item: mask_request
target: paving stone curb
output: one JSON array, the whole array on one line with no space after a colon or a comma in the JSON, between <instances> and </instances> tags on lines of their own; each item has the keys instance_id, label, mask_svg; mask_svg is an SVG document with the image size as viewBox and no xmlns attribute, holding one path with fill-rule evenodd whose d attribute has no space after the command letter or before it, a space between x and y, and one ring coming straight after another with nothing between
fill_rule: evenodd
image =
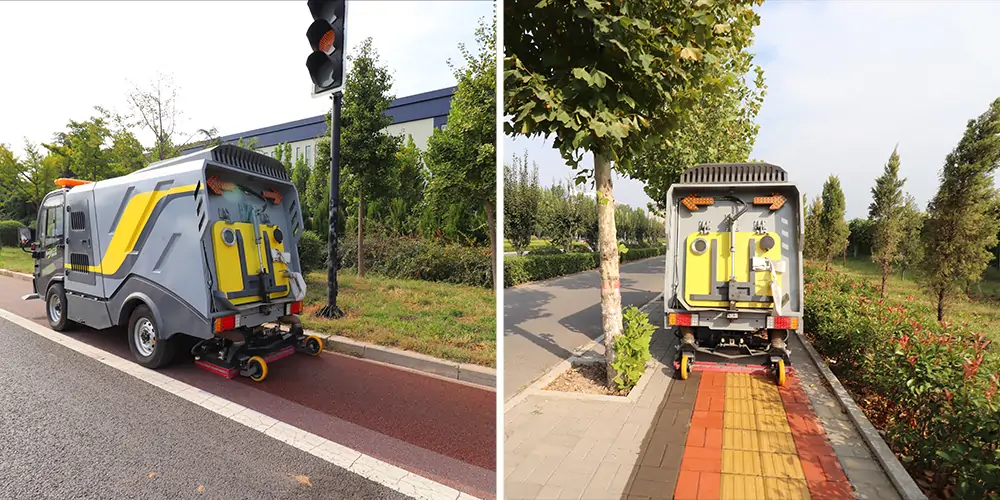
<instances>
[{"instance_id":1,"label":"paving stone curb","mask_svg":"<svg viewBox=\"0 0 1000 500\"><path fill-rule=\"evenodd\" d=\"M907 500L928 500L926 496L901 464L898 459L857 405L853 399L829 368L827 364L807 339L803 335L798 335L806 351L817 367L820 373L841 405L847 412L848 416L855 425L868 447L872 452L901 497Z\"/></svg>"},{"instance_id":2,"label":"paving stone curb","mask_svg":"<svg viewBox=\"0 0 1000 500\"><path fill-rule=\"evenodd\" d=\"M0 275L2 275L17 278L26 281L32 281L34 277L30 274L27 274L9 270L5 269L0 269Z\"/></svg>"},{"instance_id":3,"label":"paving stone curb","mask_svg":"<svg viewBox=\"0 0 1000 500\"><path fill-rule=\"evenodd\" d=\"M418 353L361 342L344 337L317 332L307 331L308 334L323 338L327 348L331 350L371 360L424 372L494 389L496 388L496 370L480 366L453 362ZM33 279L32 275L0 268L0 275L6 276L28 281Z\"/></svg>"},{"instance_id":4,"label":"paving stone curb","mask_svg":"<svg viewBox=\"0 0 1000 500\"><path fill-rule=\"evenodd\" d=\"M362 342L345 337L307 330L306 334L315 335L324 339L325 348L334 351L362 358L411 369L435 375L449 378L493 389L496 389L496 370L486 367L449 361L422 354L389 347Z\"/></svg>"}]
</instances>

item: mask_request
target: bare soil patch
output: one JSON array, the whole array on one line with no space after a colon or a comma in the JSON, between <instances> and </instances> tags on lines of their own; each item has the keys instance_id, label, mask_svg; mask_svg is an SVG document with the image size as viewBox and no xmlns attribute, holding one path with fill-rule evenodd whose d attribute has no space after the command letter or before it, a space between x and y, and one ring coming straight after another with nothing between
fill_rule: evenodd
<instances>
[{"instance_id":1,"label":"bare soil patch","mask_svg":"<svg viewBox=\"0 0 1000 500\"><path fill-rule=\"evenodd\" d=\"M542 390L617 396L627 396L626 392L608 389L606 383L606 370L604 364L574 364L571 368L563 373Z\"/></svg>"}]
</instances>

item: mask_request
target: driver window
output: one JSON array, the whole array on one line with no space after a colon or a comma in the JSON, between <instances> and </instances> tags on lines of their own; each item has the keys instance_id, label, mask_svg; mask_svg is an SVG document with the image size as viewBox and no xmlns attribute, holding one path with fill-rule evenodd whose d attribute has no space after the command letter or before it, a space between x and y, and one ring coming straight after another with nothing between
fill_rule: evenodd
<instances>
[{"instance_id":1,"label":"driver window","mask_svg":"<svg viewBox=\"0 0 1000 500\"><path fill-rule=\"evenodd\" d=\"M44 209L40 222L44 224L43 243L45 246L58 243L63 236L63 196L57 196L47 199L43 205Z\"/></svg>"}]
</instances>

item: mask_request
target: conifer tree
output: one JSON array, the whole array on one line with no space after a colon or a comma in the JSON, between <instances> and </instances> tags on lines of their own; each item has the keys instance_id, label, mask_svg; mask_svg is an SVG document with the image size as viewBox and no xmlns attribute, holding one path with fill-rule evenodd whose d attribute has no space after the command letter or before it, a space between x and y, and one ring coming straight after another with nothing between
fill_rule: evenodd
<instances>
[{"instance_id":1,"label":"conifer tree","mask_svg":"<svg viewBox=\"0 0 1000 500\"><path fill-rule=\"evenodd\" d=\"M905 180L899 177L900 158L895 147L884 168L883 175L876 179L876 185L872 189L873 200L869 208L869 216L873 224L872 251L872 260L879 265L881 272L881 295L885 297L888 277L894 264L899 260L900 241L903 237L902 216L904 199L902 189Z\"/></svg>"},{"instance_id":2,"label":"conifer tree","mask_svg":"<svg viewBox=\"0 0 1000 500\"><path fill-rule=\"evenodd\" d=\"M824 269L829 270L829 266L834 256L839 255L846 250L848 244L849 228L845 218L846 206L845 198L838 177L831 175L825 183L822 194L822 209L819 216L819 227L821 234L822 249L826 264Z\"/></svg>"}]
</instances>

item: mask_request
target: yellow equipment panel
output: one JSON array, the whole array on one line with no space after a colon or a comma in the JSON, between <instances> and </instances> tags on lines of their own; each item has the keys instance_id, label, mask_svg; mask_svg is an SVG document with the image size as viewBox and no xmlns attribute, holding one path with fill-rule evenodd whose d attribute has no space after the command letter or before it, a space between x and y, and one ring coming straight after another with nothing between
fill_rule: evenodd
<instances>
[{"instance_id":1,"label":"yellow equipment panel","mask_svg":"<svg viewBox=\"0 0 1000 500\"><path fill-rule=\"evenodd\" d=\"M691 295L704 295L717 292L711 289L712 277L710 273L715 272L715 281L728 282L731 270L730 232L714 232L703 235L698 232L690 234L686 241L686 263L684 271L684 299L692 307L729 307L726 301L692 300ZM735 249L736 267L735 277L738 282L746 282L750 280L751 257L765 257L775 262L781 261L781 241L779 235L773 232L765 233L774 239L775 245L766 253L760 246L760 240L766 235L752 232L737 232ZM772 297L770 271L755 271L755 295ZM737 302L737 308L773 308L773 302ZM706 251L699 255L692 250L692 243L699 238L703 238L708 244ZM715 241L717 256L715 269L711 269L711 243ZM748 255L750 239L756 240L753 255ZM781 279L780 274L776 274L777 278Z\"/></svg>"},{"instance_id":2,"label":"yellow equipment panel","mask_svg":"<svg viewBox=\"0 0 1000 500\"><path fill-rule=\"evenodd\" d=\"M213 224L212 231L218 288L222 293L243 292L244 286L238 244L226 245L222 238L222 231L229 226L242 237L247 276L259 275L261 266L257 247L254 241L253 224L241 222L228 223L224 221L218 221ZM271 271L277 286L286 286L285 291L270 293L272 299L287 296L290 292L288 276L284 272L287 268L286 263L274 262ZM283 243L279 243L274 239L273 232L277 226L261 224L260 229L263 237L267 238L270 248L280 252L284 251ZM238 305L262 300L258 295L229 299L232 303ZM262 239L260 253L266 257L266 248Z\"/></svg>"}]
</instances>

